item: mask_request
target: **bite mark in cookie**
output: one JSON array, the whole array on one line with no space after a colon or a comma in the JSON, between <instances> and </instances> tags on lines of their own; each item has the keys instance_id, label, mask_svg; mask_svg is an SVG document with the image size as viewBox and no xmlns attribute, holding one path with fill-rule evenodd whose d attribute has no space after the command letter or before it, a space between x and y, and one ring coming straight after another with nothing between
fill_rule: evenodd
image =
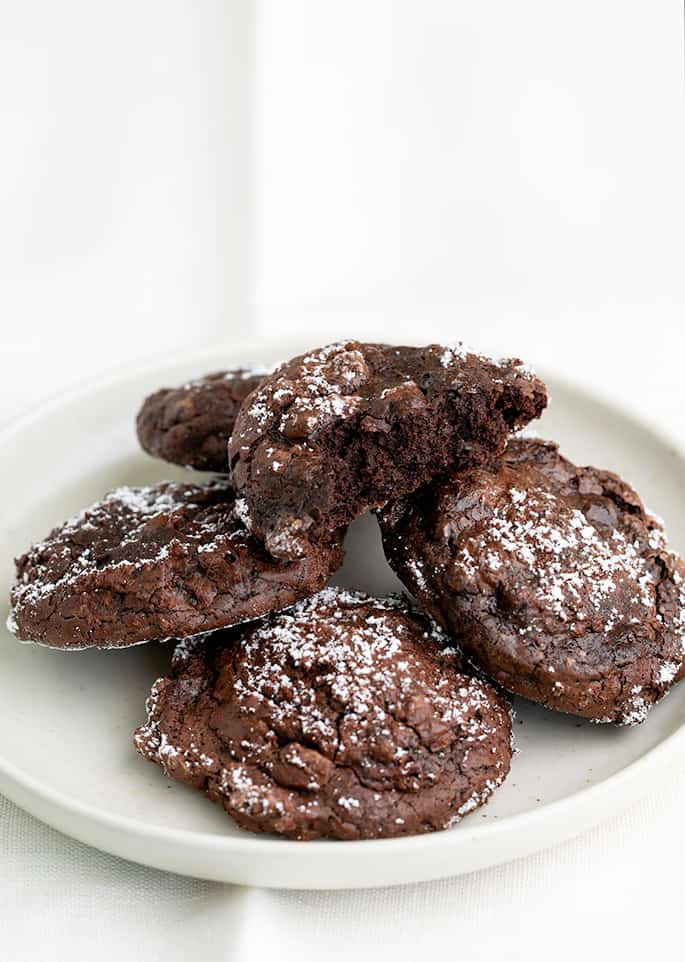
<instances>
[{"instance_id":1,"label":"bite mark in cookie","mask_svg":"<svg viewBox=\"0 0 685 962\"><path fill-rule=\"evenodd\" d=\"M288 361L262 383L241 407L229 446L231 470L236 490L244 498L253 531L275 557L296 557L310 540L349 522L369 508L411 491L443 470L479 465L503 449L509 434L540 415L547 401L544 385L518 360L494 361L455 346L401 347L347 341L322 348Z\"/></svg>"}]
</instances>

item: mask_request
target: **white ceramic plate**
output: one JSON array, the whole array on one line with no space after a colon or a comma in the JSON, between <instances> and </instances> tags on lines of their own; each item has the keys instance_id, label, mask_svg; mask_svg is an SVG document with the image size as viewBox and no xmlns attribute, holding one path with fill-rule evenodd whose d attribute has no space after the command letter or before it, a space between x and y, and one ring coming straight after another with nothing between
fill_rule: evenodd
<instances>
[{"instance_id":1,"label":"white ceramic plate","mask_svg":"<svg viewBox=\"0 0 685 962\"><path fill-rule=\"evenodd\" d=\"M192 791L166 779L158 768L138 757L131 745L131 732L144 718L144 702L151 683L169 666L170 646L150 645L121 651L64 653L19 644L4 630L0 637L0 791L39 818L75 838L125 858L175 872L234 883L300 888L360 887L404 883L454 875L516 858L569 837L616 811L653 785L685 748L685 685L673 691L642 727L630 730L588 724L518 701L515 730L518 750L509 778L490 803L450 831L400 840L298 843L242 832L217 808ZM3 623L14 555L72 513L120 483L145 483L186 474L148 457L138 449L132 423L141 399L152 390L215 369L252 360L273 361L310 345L283 341L269 346L250 344L204 353L125 377L51 404L0 437L3 494L0 545ZM560 441L569 457L620 471L638 487L652 508L667 519L675 548L685 548L685 522L681 510L685 463L673 446L619 411L554 378L547 378L553 400L540 431ZM363 518L351 527L346 562L336 581L376 593L399 588L385 562L373 518Z\"/></svg>"}]
</instances>

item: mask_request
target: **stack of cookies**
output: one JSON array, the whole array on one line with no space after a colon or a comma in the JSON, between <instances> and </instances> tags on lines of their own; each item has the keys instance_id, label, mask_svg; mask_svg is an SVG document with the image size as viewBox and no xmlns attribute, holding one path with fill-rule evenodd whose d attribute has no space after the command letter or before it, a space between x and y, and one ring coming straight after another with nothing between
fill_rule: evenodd
<instances>
[{"instance_id":1,"label":"stack of cookies","mask_svg":"<svg viewBox=\"0 0 685 962\"><path fill-rule=\"evenodd\" d=\"M487 800L508 774L512 754L510 693L598 722L637 725L685 671L685 565L667 546L663 525L646 511L638 495L614 473L572 465L554 444L520 434L547 406L546 386L518 360L495 361L457 346L400 347L351 341L336 343L289 360L273 371L223 371L147 397L137 417L138 438L146 451L173 463L217 474L210 480L119 488L60 527L18 559L9 626L19 639L62 649L111 648L178 639L168 675L154 682L146 722L133 736L137 750L172 776L206 794L246 829L298 839L395 837L445 828ZM413 598L378 598L328 585L342 561L347 525L369 510L377 512L387 559Z\"/></svg>"}]
</instances>

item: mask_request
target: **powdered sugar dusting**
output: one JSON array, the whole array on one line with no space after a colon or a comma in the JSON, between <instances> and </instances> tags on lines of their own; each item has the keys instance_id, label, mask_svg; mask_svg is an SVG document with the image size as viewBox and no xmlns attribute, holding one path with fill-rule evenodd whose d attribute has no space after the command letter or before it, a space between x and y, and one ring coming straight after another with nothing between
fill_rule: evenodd
<instances>
[{"instance_id":1,"label":"powdered sugar dusting","mask_svg":"<svg viewBox=\"0 0 685 962\"><path fill-rule=\"evenodd\" d=\"M405 623L392 615L405 609L400 599L373 600L374 614L367 613L368 597L360 593L329 588L264 624L240 642L248 674L236 683L237 696L247 714L255 711L255 701L267 701L274 724L287 726L296 714L303 740L314 745L338 744L339 733L326 708L315 694L322 687L330 692L334 705L355 731L352 741L356 744L377 736L378 729L390 737L385 728L398 706L387 702L386 692L399 691L402 698L420 697L423 691L422 672ZM424 692L441 721L462 728L465 741L480 741L490 735L476 711L487 707L489 695L478 680L466 679L456 692L449 674L438 674L432 690ZM351 632L350 622L356 606L364 606L364 616ZM438 627L431 625L427 633L444 645L448 639ZM413 764L401 752L394 754L401 771ZM354 796L338 799L338 804L349 809L360 803ZM257 659L250 657L259 651L268 651L268 658ZM338 745L338 758L345 751Z\"/></svg>"},{"instance_id":2,"label":"powdered sugar dusting","mask_svg":"<svg viewBox=\"0 0 685 962\"><path fill-rule=\"evenodd\" d=\"M636 685L631 690L629 699L623 707L621 721L621 725L630 727L642 724L645 720L652 705L647 702L643 694L642 686Z\"/></svg>"},{"instance_id":3,"label":"powdered sugar dusting","mask_svg":"<svg viewBox=\"0 0 685 962\"><path fill-rule=\"evenodd\" d=\"M188 660L199 647L207 638L211 636L212 632L202 632L194 635L190 635L180 640L176 646L172 656L172 664L180 663Z\"/></svg>"},{"instance_id":4,"label":"powdered sugar dusting","mask_svg":"<svg viewBox=\"0 0 685 962\"><path fill-rule=\"evenodd\" d=\"M191 737L187 748L182 750L169 737L168 733L160 728L156 718L161 697L170 682L168 678L160 678L154 684L146 702L148 722L134 733L134 743L139 751L146 755L155 757L164 770L168 771L181 761L185 768L193 774L214 773L220 769L219 761L205 752L201 746L202 739L200 734ZM185 697L196 698L202 690L203 684L198 678L181 682L185 687Z\"/></svg>"},{"instance_id":5,"label":"powdered sugar dusting","mask_svg":"<svg viewBox=\"0 0 685 962\"><path fill-rule=\"evenodd\" d=\"M441 365L446 369L460 364L470 356L475 357L484 362L499 367L515 367L518 373L526 378L532 379L536 377L535 371L528 365L516 358L499 356L493 356L481 353L460 340L440 346L441 352L439 356Z\"/></svg>"},{"instance_id":6,"label":"powdered sugar dusting","mask_svg":"<svg viewBox=\"0 0 685 962\"><path fill-rule=\"evenodd\" d=\"M237 381L245 381L255 378L264 378L271 374L278 365L273 364L269 365L261 362L246 362L244 366L237 368L204 375L194 378L184 383L179 390L195 390L200 388L211 392L218 381L232 382Z\"/></svg>"},{"instance_id":7,"label":"powdered sugar dusting","mask_svg":"<svg viewBox=\"0 0 685 962\"><path fill-rule=\"evenodd\" d=\"M352 392L363 383L369 372L361 350L354 348L350 349L345 342L331 344L307 355L303 359L298 380L298 396L294 398L280 419L279 428L286 436L293 433L299 435L313 432L334 418L347 418L354 414L360 403L360 398Z\"/></svg>"},{"instance_id":8,"label":"powdered sugar dusting","mask_svg":"<svg viewBox=\"0 0 685 962\"><path fill-rule=\"evenodd\" d=\"M241 451L249 450L249 442L267 431L273 425L289 439L302 438L316 431L333 420L349 418L358 410L360 399L354 392L366 381L369 371L361 351L351 342L337 342L308 353L301 360L295 384L288 376L286 370L278 369L254 395L234 433L234 444L239 443ZM279 470L283 463L274 458L279 465L272 470Z\"/></svg>"},{"instance_id":9,"label":"powdered sugar dusting","mask_svg":"<svg viewBox=\"0 0 685 962\"><path fill-rule=\"evenodd\" d=\"M644 617L653 612L656 600L654 575L641 553L639 543L629 541L621 531L615 529L609 537L602 537L579 509L570 508L548 490L523 491L513 487L508 490L508 501L495 506L483 527L467 532L456 555L455 564L469 580L480 576L473 555L484 559L484 566L495 574L503 565L511 566L513 561L524 568L533 580L537 597L542 608L553 612L563 622L591 622L609 612L603 630L610 631L627 612L627 617ZM620 594L623 599L613 608L610 600Z\"/></svg>"},{"instance_id":10,"label":"powdered sugar dusting","mask_svg":"<svg viewBox=\"0 0 685 962\"><path fill-rule=\"evenodd\" d=\"M251 518L249 510L249 507L245 498L237 498L234 504L234 511L235 517L243 523L248 530L251 530Z\"/></svg>"},{"instance_id":11,"label":"powdered sugar dusting","mask_svg":"<svg viewBox=\"0 0 685 962\"><path fill-rule=\"evenodd\" d=\"M15 615L13 610L10 610L6 620L6 627L8 631L12 634L16 634L18 627Z\"/></svg>"},{"instance_id":12,"label":"powdered sugar dusting","mask_svg":"<svg viewBox=\"0 0 685 962\"><path fill-rule=\"evenodd\" d=\"M293 807L306 818L320 818L320 804L346 825L364 820L369 791L353 777L329 781L331 765L342 771L362 765L383 748L384 772L393 772L391 786L401 779L411 793L435 784L448 761L446 753L456 738L465 751L464 765L469 752L490 753L489 739L500 739L505 716L493 711L492 692L480 680L453 672L455 650L448 647L448 637L427 619L407 619L408 606L399 598L372 599L360 592L330 588L254 626L231 642L231 712L244 719L256 716L254 734L232 744L230 757L222 756L220 763L194 734L189 748L179 749L159 725L159 704L166 687L185 683L185 677L158 680L148 701L148 723L137 732L136 745L172 775L179 766L193 775L205 773L232 812L259 819L292 818ZM506 774L506 761L493 757L491 778L459 810L459 817L486 799ZM188 684L198 686L180 696L175 690L173 705L203 697L204 685L214 686L211 672L195 675L189 666ZM444 652L433 661L427 657L420 640L420 631ZM188 661L199 645L183 642L176 655L177 665ZM274 766L284 764L301 775L283 784ZM277 755L262 746L280 745ZM328 794L316 795L327 783ZM406 824L398 815L393 824Z\"/></svg>"},{"instance_id":13,"label":"powdered sugar dusting","mask_svg":"<svg viewBox=\"0 0 685 962\"><path fill-rule=\"evenodd\" d=\"M13 611L10 624L17 631L17 616L23 607L45 602L58 592L73 595L86 588L87 580L106 571L110 577L160 564L173 554L179 556L194 549L209 565L220 541L246 533L234 515L232 488L220 480L200 485L183 485L166 482L147 487L122 486L109 493L99 502L72 517L43 541L36 543L18 563L18 576L12 590ZM74 648L80 643L74 638Z\"/></svg>"},{"instance_id":14,"label":"powdered sugar dusting","mask_svg":"<svg viewBox=\"0 0 685 962\"><path fill-rule=\"evenodd\" d=\"M455 815L450 818L445 827L452 828L462 820L464 816L468 814L485 803L488 799L504 781L505 775L501 775L487 780L483 788L475 792L460 806Z\"/></svg>"},{"instance_id":15,"label":"powdered sugar dusting","mask_svg":"<svg viewBox=\"0 0 685 962\"><path fill-rule=\"evenodd\" d=\"M254 377L265 377L274 372L280 363L267 364L260 362L248 362L245 366L245 368L240 370L239 376L243 381ZM233 374L228 371L226 377L230 379Z\"/></svg>"}]
</instances>

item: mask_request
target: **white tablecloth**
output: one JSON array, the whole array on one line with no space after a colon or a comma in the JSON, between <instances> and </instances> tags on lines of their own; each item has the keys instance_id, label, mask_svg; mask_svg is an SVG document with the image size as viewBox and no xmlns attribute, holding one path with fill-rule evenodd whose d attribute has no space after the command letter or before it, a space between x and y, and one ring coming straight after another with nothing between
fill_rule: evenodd
<instances>
[{"instance_id":1,"label":"white tablecloth","mask_svg":"<svg viewBox=\"0 0 685 962\"><path fill-rule=\"evenodd\" d=\"M653 797L606 824L547 853L456 879L399 888L343 893L270 891L217 885L147 870L90 849L52 831L0 798L0 909L3 958L183 962L208 956L218 960L331 960L396 958L410 962L433 950L459 960L537 960L577 958L676 959L682 951L681 924L685 902L685 828L684 824L685 776L680 774L660 797Z\"/></svg>"}]
</instances>

